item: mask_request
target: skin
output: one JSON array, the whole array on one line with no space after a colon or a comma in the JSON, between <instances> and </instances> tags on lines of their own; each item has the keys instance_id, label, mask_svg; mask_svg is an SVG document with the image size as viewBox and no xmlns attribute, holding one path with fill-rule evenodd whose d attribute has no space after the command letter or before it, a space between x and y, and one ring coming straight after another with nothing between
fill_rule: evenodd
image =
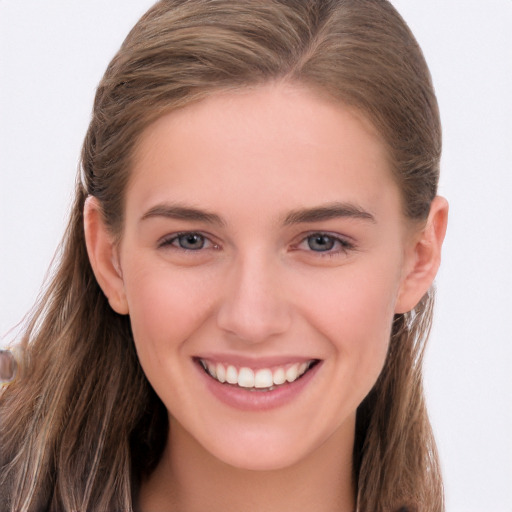
<instances>
[{"instance_id":1,"label":"skin","mask_svg":"<svg viewBox=\"0 0 512 512\"><path fill-rule=\"evenodd\" d=\"M146 375L170 413L171 433L162 461L141 489L140 506L142 511L247 510L354 510L355 502L351 463L357 407L374 384L384 364L394 314L411 310L430 286L436 272L446 224L447 203L439 197L433 202L429 219L420 226L404 219L400 193L389 168L385 145L370 123L355 111L329 101L300 86L277 82L256 88L220 93L163 117L147 128L140 140L126 197L125 225L118 245L102 223L96 199L88 199L85 209L87 248L98 281L116 312L130 315L137 352ZM320 364L304 389L285 404L268 410L242 411L220 401L208 391L195 357L218 359L241 358L257 363L267 358L320 360ZM181 248L183 232L198 234L194 251ZM188 219L177 217L176 206L188 208ZM323 246L314 244L317 234L326 235Z\"/></svg>"}]
</instances>

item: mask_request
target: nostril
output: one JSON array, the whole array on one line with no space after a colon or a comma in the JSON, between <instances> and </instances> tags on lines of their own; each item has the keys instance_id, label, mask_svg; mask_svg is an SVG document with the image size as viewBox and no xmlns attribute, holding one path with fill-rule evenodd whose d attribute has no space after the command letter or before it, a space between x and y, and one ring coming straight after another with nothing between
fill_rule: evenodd
<instances>
[{"instance_id":1,"label":"nostril","mask_svg":"<svg viewBox=\"0 0 512 512\"><path fill-rule=\"evenodd\" d=\"M239 339L249 343L254 343L264 341L271 337L286 331L290 325L290 315L288 302L286 296L286 288L281 286L279 270L274 262L269 260L267 255L256 250L242 256L235 262L225 283L222 300L217 315L217 322L220 329Z\"/></svg>"}]
</instances>

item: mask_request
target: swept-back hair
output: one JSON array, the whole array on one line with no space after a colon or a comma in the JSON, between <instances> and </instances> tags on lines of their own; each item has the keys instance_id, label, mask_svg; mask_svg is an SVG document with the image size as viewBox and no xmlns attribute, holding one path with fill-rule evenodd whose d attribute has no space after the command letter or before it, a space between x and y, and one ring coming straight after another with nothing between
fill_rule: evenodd
<instances>
[{"instance_id":1,"label":"swept-back hair","mask_svg":"<svg viewBox=\"0 0 512 512\"><path fill-rule=\"evenodd\" d=\"M430 75L420 49L402 18L387 0L163 0L155 4L134 27L111 62L97 90L92 119L84 142L74 204L52 277L20 341L20 374L0 395L0 501L5 511L132 510L140 482L159 462L168 431L167 411L143 375L136 355L128 317L115 314L94 278L86 252L83 223L84 201L89 194L98 198L106 225L117 238L122 234L124 195L130 174L133 153L142 130L162 115L219 91L258 85L278 80L299 84L360 111L376 127L386 145L394 177L402 193L404 216L420 223L426 219L437 188L441 142L438 109ZM444 510L442 486L436 449L425 407L422 384L422 357L431 322L433 297L430 291L411 313L395 316L387 359L377 383L358 409L353 462L358 512L418 511L439 512Z\"/></svg>"}]
</instances>

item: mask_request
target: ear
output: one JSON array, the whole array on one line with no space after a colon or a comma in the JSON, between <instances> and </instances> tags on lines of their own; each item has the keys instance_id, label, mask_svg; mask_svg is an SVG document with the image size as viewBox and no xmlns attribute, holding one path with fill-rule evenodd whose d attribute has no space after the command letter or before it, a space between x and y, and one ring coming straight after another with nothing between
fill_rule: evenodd
<instances>
[{"instance_id":1,"label":"ear","mask_svg":"<svg viewBox=\"0 0 512 512\"><path fill-rule=\"evenodd\" d=\"M411 246L407 251L405 265L398 298L394 313L406 313L415 307L431 286L436 275L441 261L441 248L446 233L448 214L448 202L443 197L437 196L432 202L429 215L426 223L422 230L415 236Z\"/></svg>"},{"instance_id":2,"label":"ear","mask_svg":"<svg viewBox=\"0 0 512 512\"><path fill-rule=\"evenodd\" d=\"M120 314L128 314L129 310L124 288L124 284L120 264L117 244L115 244L111 234L105 225L102 217L100 204L96 198L89 196L86 200L84 208L84 225L85 237L88 255L91 265L97 281L107 298L112 309Z\"/></svg>"}]
</instances>

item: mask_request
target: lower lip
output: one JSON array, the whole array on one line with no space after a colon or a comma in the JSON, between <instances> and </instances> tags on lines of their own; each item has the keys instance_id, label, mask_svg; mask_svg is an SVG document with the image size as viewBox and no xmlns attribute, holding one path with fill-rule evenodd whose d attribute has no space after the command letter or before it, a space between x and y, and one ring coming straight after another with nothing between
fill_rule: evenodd
<instances>
[{"instance_id":1,"label":"lower lip","mask_svg":"<svg viewBox=\"0 0 512 512\"><path fill-rule=\"evenodd\" d=\"M269 391L253 391L225 383L221 383L209 375L200 365L196 363L196 367L202 376L208 389L218 400L231 407L246 411L262 411L284 406L298 397L310 383L318 371L322 363L319 362L298 379L291 383L286 383L278 386L274 389Z\"/></svg>"}]
</instances>

